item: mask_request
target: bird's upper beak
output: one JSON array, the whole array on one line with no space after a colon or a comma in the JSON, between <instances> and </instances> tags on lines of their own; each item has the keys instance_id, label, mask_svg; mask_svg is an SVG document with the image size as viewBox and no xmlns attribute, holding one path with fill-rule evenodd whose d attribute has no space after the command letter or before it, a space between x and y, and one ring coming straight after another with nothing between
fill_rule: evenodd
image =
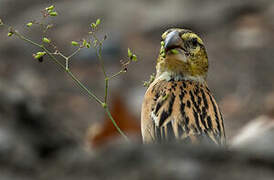
<instances>
[{"instance_id":1,"label":"bird's upper beak","mask_svg":"<svg viewBox=\"0 0 274 180\"><path fill-rule=\"evenodd\" d=\"M183 43L183 41L180 36L178 31L174 31L170 33L169 33L166 38L165 40L165 44L164 47L166 52L172 49L177 48L181 48L181 47Z\"/></svg>"}]
</instances>

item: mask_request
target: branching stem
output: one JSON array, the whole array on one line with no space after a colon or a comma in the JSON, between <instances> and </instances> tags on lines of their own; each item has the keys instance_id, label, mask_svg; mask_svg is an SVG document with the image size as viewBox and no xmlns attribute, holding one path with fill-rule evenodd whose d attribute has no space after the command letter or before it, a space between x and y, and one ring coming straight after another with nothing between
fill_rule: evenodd
<instances>
[{"instance_id":1,"label":"branching stem","mask_svg":"<svg viewBox=\"0 0 274 180\"><path fill-rule=\"evenodd\" d=\"M107 104L108 90L109 80L124 72L122 70L115 74L110 77L107 76L102 58L102 42L98 40L99 44L99 45L96 49L96 53L98 58L100 62L101 67L103 71L105 79L105 94L104 101L101 100L92 92L84 85L75 76L70 70L68 64L69 66L69 59L78 53L81 49L81 47L80 47L74 52L69 56L66 56L59 52L51 53L44 45L40 44L39 44L24 36L17 31L14 31L13 34L15 35L20 39L40 48L48 55L53 62L59 66L62 70L66 72L69 76L76 84L76 85L86 93L90 99L93 99L103 107L106 113L119 133L128 141L129 140L128 138L119 127L112 116L110 112ZM59 55L66 60L66 64L64 65L53 55ZM95 35L94 38L95 36L97 40L97 38Z\"/></svg>"},{"instance_id":2,"label":"branching stem","mask_svg":"<svg viewBox=\"0 0 274 180\"><path fill-rule=\"evenodd\" d=\"M67 57L69 59L76 55L81 49L80 46L77 50Z\"/></svg>"},{"instance_id":3,"label":"branching stem","mask_svg":"<svg viewBox=\"0 0 274 180\"><path fill-rule=\"evenodd\" d=\"M112 79L118 76L123 73L125 73L125 71L124 70L120 70L120 71L109 77L109 79Z\"/></svg>"}]
</instances>

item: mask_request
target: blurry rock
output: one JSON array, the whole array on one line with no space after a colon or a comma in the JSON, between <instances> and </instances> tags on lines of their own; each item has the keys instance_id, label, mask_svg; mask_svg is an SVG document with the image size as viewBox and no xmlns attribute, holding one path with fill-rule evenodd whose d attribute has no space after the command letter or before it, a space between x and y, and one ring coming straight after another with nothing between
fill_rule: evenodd
<instances>
[{"instance_id":1,"label":"blurry rock","mask_svg":"<svg viewBox=\"0 0 274 180\"><path fill-rule=\"evenodd\" d=\"M256 147L258 148L262 148L271 144L272 145L273 144L274 136L274 119L264 115L262 115L255 119L250 122L240 130L239 134L234 137L231 142L232 147L242 147L251 146L252 148Z\"/></svg>"},{"instance_id":2,"label":"blurry rock","mask_svg":"<svg viewBox=\"0 0 274 180\"><path fill-rule=\"evenodd\" d=\"M0 162L4 164L4 163L8 166L14 167L18 167L24 169L33 169L33 167L37 164L39 159L36 155L36 153L28 143L28 142L21 138L17 136L17 134L7 127L6 126L4 130L3 126L1 129L0 127Z\"/></svg>"},{"instance_id":3,"label":"blurry rock","mask_svg":"<svg viewBox=\"0 0 274 180\"><path fill-rule=\"evenodd\" d=\"M9 104L13 104L18 102L24 99L27 95L27 93L23 90L18 87L18 85L11 83L10 84L7 80L1 79L0 80L0 96L2 105L4 105L5 103L6 106L2 106L2 108L4 108L9 105Z\"/></svg>"},{"instance_id":4,"label":"blurry rock","mask_svg":"<svg viewBox=\"0 0 274 180\"><path fill-rule=\"evenodd\" d=\"M21 102L17 104L14 108L16 114L15 125L15 129L18 134L33 148L36 154L39 158L46 159L51 158L56 153L63 148L67 148L73 145L73 141L66 136L59 127L52 124L47 120L48 116L44 109L40 110L36 107L38 105L28 100L28 102Z\"/></svg>"},{"instance_id":5,"label":"blurry rock","mask_svg":"<svg viewBox=\"0 0 274 180\"><path fill-rule=\"evenodd\" d=\"M241 129L239 133L231 140L231 146L234 148L246 148L251 149L254 151L263 150L265 151L274 153L274 143L273 145L274 137L274 94L272 93L273 94L266 95L264 104L265 114L258 117L251 121Z\"/></svg>"},{"instance_id":6,"label":"blurry rock","mask_svg":"<svg viewBox=\"0 0 274 180\"><path fill-rule=\"evenodd\" d=\"M0 115L1 119L0 128L6 128L2 131L2 139L1 144L2 148L6 149L5 146L8 148L18 150L17 144L23 144L24 149L30 149L29 155L33 156L36 158L48 158L61 149L72 144L72 141L68 139L58 127L51 124L48 119L47 110L42 107L41 102L38 101L32 96L23 88L12 83L0 81ZM8 138L13 138L9 140L5 140Z\"/></svg>"},{"instance_id":7,"label":"blurry rock","mask_svg":"<svg viewBox=\"0 0 274 180\"><path fill-rule=\"evenodd\" d=\"M274 154L266 156L262 153L257 153L241 151L235 152L208 146L189 146L182 144L175 144L154 144L150 145L130 144L118 144L106 147L92 154L85 153L79 149L69 152L60 154L59 158L42 171L43 179L62 180L72 180L77 179L88 180L92 179L97 180L115 179L124 180L152 180L150 179L165 180L195 180L199 179L212 180L229 180L234 179L249 180L253 179L270 180L274 176L273 167Z\"/></svg>"},{"instance_id":8,"label":"blurry rock","mask_svg":"<svg viewBox=\"0 0 274 180\"><path fill-rule=\"evenodd\" d=\"M13 82L19 86L27 92L32 95L38 97L44 96L47 94L48 90L48 85L43 76L41 76L41 74L35 70L30 68L28 69L24 68L24 70L20 71L15 74L14 73L14 78Z\"/></svg>"},{"instance_id":9,"label":"blurry rock","mask_svg":"<svg viewBox=\"0 0 274 180\"><path fill-rule=\"evenodd\" d=\"M241 50L244 49L249 49L263 47L268 42L270 33L269 35L268 30L269 29L265 29L266 25L263 17L258 14L247 14L239 17L236 21L236 28L234 32L231 35L232 42L231 43L235 49Z\"/></svg>"}]
</instances>

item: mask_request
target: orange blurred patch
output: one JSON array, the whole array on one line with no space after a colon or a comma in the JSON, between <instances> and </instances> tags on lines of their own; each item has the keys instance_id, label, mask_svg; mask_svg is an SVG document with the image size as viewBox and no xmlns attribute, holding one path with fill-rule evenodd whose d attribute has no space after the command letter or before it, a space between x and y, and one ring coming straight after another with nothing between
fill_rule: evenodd
<instances>
[{"instance_id":1,"label":"orange blurred patch","mask_svg":"<svg viewBox=\"0 0 274 180\"><path fill-rule=\"evenodd\" d=\"M124 133L131 139L141 141L141 133L140 120L132 114L121 96L116 95L111 104L111 113L113 117L117 124ZM99 147L107 143L116 138L122 137L121 136L116 129L110 119L109 119L107 115L102 123L100 123L94 124L89 127L87 134L87 143L88 147L90 147L94 148Z\"/></svg>"}]
</instances>

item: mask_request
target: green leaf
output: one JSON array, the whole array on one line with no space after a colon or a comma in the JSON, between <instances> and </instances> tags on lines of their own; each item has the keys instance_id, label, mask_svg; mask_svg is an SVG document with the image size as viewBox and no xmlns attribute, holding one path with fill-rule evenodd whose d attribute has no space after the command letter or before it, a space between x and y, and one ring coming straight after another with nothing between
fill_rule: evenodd
<instances>
[{"instance_id":1,"label":"green leaf","mask_svg":"<svg viewBox=\"0 0 274 180\"><path fill-rule=\"evenodd\" d=\"M105 103L103 103L101 104L103 108L107 108L107 104Z\"/></svg>"},{"instance_id":2,"label":"green leaf","mask_svg":"<svg viewBox=\"0 0 274 180\"><path fill-rule=\"evenodd\" d=\"M82 45L86 47L87 43L87 42L84 38Z\"/></svg>"},{"instance_id":3,"label":"green leaf","mask_svg":"<svg viewBox=\"0 0 274 180\"><path fill-rule=\"evenodd\" d=\"M27 23L27 27L31 27L33 24L34 23L31 22Z\"/></svg>"},{"instance_id":4,"label":"green leaf","mask_svg":"<svg viewBox=\"0 0 274 180\"><path fill-rule=\"evenodd\" d=\"M144 81L143 84L144 87L148 87L149 85L150 84L146 81Z\"/></svg>"},{"instance_id":5,"label":"green leaf","mask_svg":"<svg viewBox=\"0 0 274 180\"><path fill-rule=\"evenodd\" d=\"M49 12L49 15L52 16L58 16L58 13L55 11L51 12Z\"/></svg>"},{"instance_id":6,"label":"green leaf","mask_svg":"<svg viewBox=\"0 0 274 180\"><path fill-rule=\"evenodd\" d=\"M35 54L43 56L44 54L45 56L46 52L38 52Z\"/></svg>"},{"instance_id":7,"label":"green leaf","mask_svg":"<svg viewBox=\"0 0 274 180\"><path fill-rule=\"evenodd\" d=\"M48 43L50 43L52 41L46 37L43 37L42 41L43 39L43 42Z\"/></svg>"},{"instance_id":8,"label":"green leaf","mask_svg":"<svg viewBox=\"0 0 274 180\"><path fill-rule=\"evenodd\" d=\"M164 46L165 45L164 41L161 41L161 46Z\"/></svg>"},{"instance_id":9,"label":"green leaf","mask_svg":"<svg viewBox=\"0 0 274 180\"><path fill-rule=\"evenodd\" d=\"M128 49L128 57L131 59L133 55L133 54L129 48Z\"/></svg>"},{"instance_id":10,"label":"green leaf","mask_svg":"<svg viewBox=\"0 0 274 180\"><path fill-rule=\"evenodd\" d=\"M150 77L149 81L144 81L144 84L142 84L146 87L150 87L149 86L155 79L155 74L153 73Z\"/></svg>"},{"instance_id":11,"label":"green leaf","mask_svg":"<svg viewBox=\"0 0 274 180\"><path fill-rule=\"evenodd\" d=\"M41 58L42 57L47 53L45 52L36 52L38 53L34 54L34 58L37 59Z\"/></svg>"},{"instance_id":12,"label":"green leaf","mask_svg":"<svg viewBox=\"0 0 274 180\"><path fill-rule=\"evenodd\" d=\"M161 46L160 52L160 56L164 58L165 58L166 54L165 55L165 50L163 46Z\"/></svg>"},{"instance_id":13,"label":"green leaf","mask_svg":"<svg viewBox=\"0 0 274 180\"><path fill-rule=\"evenodd\" d=\"M46 29L49 29L53 27L53 24L48 24L50 25L47 25Z\"/></svg>"},{"instance_id":14,"label":"green leaf","mask_svg":"<svg viewBox=\"0 0 274 180\"><path fill-rule=\"evenodd\" d=\"M82 45L83 46L87 48L90 48L90 43L88 42L84 39Z\"/></svg>"},{"instance_id":15,"label":"green leaf","mask_svg":"<svg viewBox=\"0 0 274 180\"><path fill-rule=\"evenodd\" d=\"M48 7L47 6L46 10L51 11L55 8L54 5L52 5Z\"/></svg>"},{"instance_id":16,"label":"green leaf","mask_svg":"<svg viewBox=\"0 0 274 180\"><path fill-rule=\"evenodd\" d=\"M128 47L128 58L133 61L137 61L137 56L136 55L132 53L132 52Z\"/></svg>"},{"instance_id":17,"label":"green leaf","mask_svg":"<svg viewBox=\"0 0 274 180\"><path fill-rule=\"evenodd\" d=\"M75 41L71 41L71 45L75 46L79 46L79 43Z\"/></svg>"},{"instance_id":18,"label":"green leaf","mask_svg":"<svg viewBox=\"0 0 274 180\"><path fill-rule=\"evenodd\" d=\"M9 38L10 37L13 35L13 34L14 33L10 32L7 34Z\"/></svg>"},{"instance_id":19,"label":"green leaf","mask_svg":"<svg viewBox=\"0 0 274 180\"><path fill-rule=\"evenodd\" d=\"M97 40L96 38L93 42L93 45L96 46L97 46L98 41Z\"/></svg>"},{"instance_id":20,"label":"green leaf","mask_svg":"<svg viewBox=\"0 0 274 180\"><path fill-rule=\"evenodd\" d=\"M90 43L86 43L86 48L90 48Z\"/></svg>"},{"instance_id":21,"label":"green leaf","mask_svg":"<svg viewBox=\"0 0 274 180\"><path fill-rule=\"evenodd\" d=\"M132 59L132 61L136 62L137 61L137 57L134 53L131 59Z\"/></svg>"},{"instance_id":22,"label":"green leaf","mask_svg":"<svg viewBox=\"0 0 274 180\"><path fill-rule=\"evenodd\" d=\"M92 23L90 24L91 28L96 29L94 28L98 28L96 27L101 24L101 20L99 19L97 19L95 23Z\"/></svg>"},{"instance_id":23,"label":"green leaf","mask_svg":"<svg viewBox=\"0 0 274 180\"><path fill-rule=\"evenodd\" d=\"M100 25L101 21L100 19L97 19L95 25L96 23L96 26Z\"/></svg>"},{"instance_id":24,"label":"green leaf","mask_svg":"<svg viewBox=\"0 0 274 180\"><path fill-rule=\"evenodd\" d=\"M91 23L91 26L94 30L96 28L96 24L95 23Z\"/></svg>"},{"instance_id":25,"label":"green leaf","mask_svg":"<svg viewBox=\"0 0 274 180\"><path fill-rule=\"evenodd\" d=\"M171 52L173 54L179 54L179 51L175 49L172 49Z\"/></svg>"}]
</instances>

